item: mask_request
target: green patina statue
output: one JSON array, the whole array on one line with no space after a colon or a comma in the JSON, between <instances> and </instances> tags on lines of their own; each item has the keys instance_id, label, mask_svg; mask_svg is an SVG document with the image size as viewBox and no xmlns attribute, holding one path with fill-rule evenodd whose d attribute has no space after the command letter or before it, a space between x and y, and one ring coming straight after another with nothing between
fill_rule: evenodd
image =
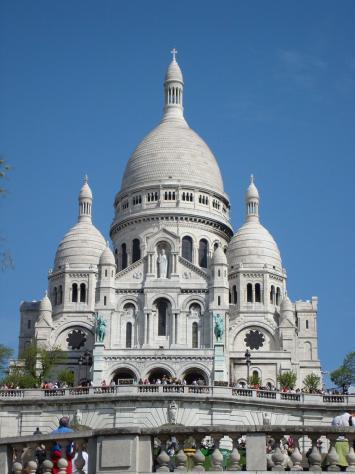
<instances>
[{"instance_id":1,"label":"green patina statue","mask_svg":"<svg viewBox=\"0 0 355 474\"><path fill-rule=\"evenodd\" d=\"M102 343L104 340L106 332L106 322L103 317L98 314L96 316L96 341Z\"/></svg>"}]
</instances>

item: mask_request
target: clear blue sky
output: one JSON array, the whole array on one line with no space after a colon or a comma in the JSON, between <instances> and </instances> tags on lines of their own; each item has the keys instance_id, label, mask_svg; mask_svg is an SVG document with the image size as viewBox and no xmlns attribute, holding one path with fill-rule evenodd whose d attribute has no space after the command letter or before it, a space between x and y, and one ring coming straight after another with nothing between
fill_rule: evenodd
<instances>
[{"instance_id":1,"label":"clear blue sky","mask_svg":"<svg viewBox=\"0 0 355 474\"><path fill-rule=\"evenodd\" d=\"M166 2L160 1L2 1L0 6L0 152L14 166L7 184L9 195L0 201L0 231L13 255L16 269L0 274L1 342L17 348L20 300L40 299L47 286L47 271L52 265L57 245L77 217L77 196L84 174L88 173L94 194L94 222L107 238L113 214L113 203L127 159L137 143L160 119L162 108L162 83L172 47L176 47L185 80L185 114L190 124L208 143L217 157L231 201L234 228L240 227L244 217L244 193L250 173L254 173L262 197L261 210L262 221L276 238L288 273L288 291L292 300L319 297L319 345L323 370L331 370L338 366L347 352L355 349L354 301L355 167L355 1L193 1Z\"/></svg>"}]
</instances>

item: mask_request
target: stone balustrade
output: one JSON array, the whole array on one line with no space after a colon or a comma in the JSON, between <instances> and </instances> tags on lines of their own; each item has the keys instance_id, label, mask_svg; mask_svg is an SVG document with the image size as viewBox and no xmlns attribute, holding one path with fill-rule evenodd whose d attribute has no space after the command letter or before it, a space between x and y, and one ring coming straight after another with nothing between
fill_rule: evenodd
<instances>
[{"instance_id":1,"label":"stone balustrade","mask_svg":"<svg viewBox=\"0 0 355 474\"><path fill-rule=\"evenodd\" d=\"M189 386L181 385L148 385L126 384L104 387L78 387L72 388L44 390L36 389L4 389L0 390L0 405L3 400L28 400L58 398L97 397L118 396L153 394L164 397L166 393L176 394L176 396L185 396L194 395L224 398L229 399L241 398L262 399L267 403L269 401L276 401L284 403L315 405L321 405L326 406L333 405L339 405L345 407L355 407L355 395L336 395L281 392L238 388L219 386L207 386L193 385Z\"/></svg>"},{"instance_id":2,"label":"stone balustrade","mask_svg":"<svg viewBox=\"0 0 355 474\"><path fill-rule=\"evenodd\" d=\"M245 470L249 472L264 471L304 470L315 471L340 471L339 463L346 471L355 472L355 455L354 451L355 431L353 427L340 428L330 427L278 426L218 426L188 427L170 424L155 428L124 428L93 430L63 434L7 438L0 439L0 473L5 474L15 473L20 474L51 473L54 461L51 457L51 450L55 442L61 443L63 457L57 459L58 474L65 474L68 462L66 446L73 443L78 454L74 461L79 473L83 473L86 461L83 451L88 453L88 474L98 474L124 472L148 473L152 472L193 471L206 471L219 472L223 470L234 471ZM344 459L340 459L336 447L336 443L343 443Z\"/></svg>"}]
</instances>

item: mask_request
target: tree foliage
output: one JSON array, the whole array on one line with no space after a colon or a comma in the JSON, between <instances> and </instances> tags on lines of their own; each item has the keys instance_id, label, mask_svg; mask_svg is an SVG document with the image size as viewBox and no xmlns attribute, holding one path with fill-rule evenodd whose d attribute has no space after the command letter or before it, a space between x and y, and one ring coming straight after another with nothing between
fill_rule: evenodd
<instances>
[{"instance_id":1,"label":"tree foliage","mask_svg":"<svg viewBox=\"0 0 355 474\"><path fill-rule=\"evenodd\" d=\"M14 266L11 254L7 248L1 248L0 252L0 270L3 271L9 268L13 268ZM4 159L0 158L0 197L6 195L6 189L2 183L6 177L11 168L10 166ZM0 243L1 247L3 247L4 243L4 238L0 236Z\"/></svg>"},{"instance_id":2,"label":"tree foliage","mask_svg":"<svg viewBox=\"0 0 355 474\"><path fill-rule=\"evenodd\" d=\"M65 368L58 373L57 377L59 381L68 385L69 386L73 386L74 384L74 372Z\"/></svg>"},{"instance_id":3,"label":"tree foliage","mask_svg":"<svg viewBox=\"0 0 355 474\"><path fill-rule=\"evenodd\" d=\"M343 362L343 366L350 372L351 376L351 383L355 383L355 351L353 351L346 355Z\"/></svg>"},{"instance_id":4,"label":"tree foliage","mask_svg":"<svg viewBox=\"0 0 355 474\"><path fill-rule=\"evenodd\" d=\"M350 385L355 383L355 351L352 351L345 356L343 363L339 368L335 370L330 373L330 377L333 383L338 387L342 388L344 393Z\"/></svg>"},{"instance_id":5,"label":"tree foliage","mask_svg":"<svg viewBox=\"0 0 355 474\"><path fill-rule=\"evenodd\" d=\"M0 344L0 373L3 373L5 369L6 370L8 366L9 360L13 353L13 350L10 348L2 344Z\"/></svg>"},{"instance_id":6,"label":"tree foliage","mask_svg":"<svg viewBox=\"0 0 355 474\"><path fill-rule=\"evenodd\" d=\"M250 386L254 386L261 385L262 381L259 375L255 372L249 378L248 382Z\"/></svg>"},{"instance_id":7,"label":"tree foliage","mask_svg":"<svg viewBox=\"0 0 355 474\"><path fill-rule=\"evenodd\" d=\"M4 179L7 175L11 168L10 166L4 159L0 158L0 179ZM6 193L6 189L0 184L0 196L4 195Z\"/></svg>"},{"instance_id":8,"label":"tree foliage","mask_svg":"<svg viewBox=\"0 0 355 474\"><path fill-rule=\"evenodd\" d=\"M56 347L48 349L41 348L34 344L30 344L25 348L20 357L19 364L11 368L9 375L3 380L3 383L10 384L16 387L25 388L32 388L39 387L45 381L51 378L54 374L55 367L64 360L64 354L60 348Z\"/></svg>"},{"instance_id":9,"label":"tree foliage","mask_svg":"<svg viewBox=\"0 0 355 474\"><path fill-rule=\"evenodd\" d=\"M335 370L330 373L330 377L332 381L336 386L340 388L345 392L352 382L352 375L349 369L343 365L342 366Z\"/></svg>"},{"instance_id":10,"label":"tree foliage","mask_svg":"<svg viewBox=\"0 0 355 474\"><path fill-rule=\"evenodd\" d=\"M287 388L290 389L294 389L296 384L297 379L297 375L295 372L291 371L285 371L278 375L277 379L280 385L281 389Z\"/></svg>"},{"instance_id":11,"label":"tree foliage","mask_svg":"<svg viewBox=\"0 0 355 474\"><path fill-rule=\"evenodd\" d=\"M314 373L311 373L306 376L303 382L305 387L310 393L314 393L315 392L320 388L321 378L321 377Z\"/></svg>"}]
</instances>

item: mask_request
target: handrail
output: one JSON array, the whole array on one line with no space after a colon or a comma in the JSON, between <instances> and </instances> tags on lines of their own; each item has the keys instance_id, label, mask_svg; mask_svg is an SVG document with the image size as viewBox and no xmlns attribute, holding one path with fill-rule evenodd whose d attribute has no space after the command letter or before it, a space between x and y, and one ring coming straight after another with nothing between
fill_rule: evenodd
<instances>
[{"instance_id":1,"label":"handrail","mask_svg":"<svg viewBox=\"0 0 355 474\"><path fill-rule=\"evenodd\" d=\"M95 398L109 396L107 395L124 397L138 395L143 395L155 394L159 396L164 396L167 394L172 394L177 397L182 397L194 394L201 396L213 396L227 400L240 399L248 399L252 398L267 403L274 402L283 403L296 402L300 404L320 405L329 406L349 405L355 408L355 395L312 394L308 393L299 393L259 390L248 388L241 388L221 386L189 385L181 385L159 384L161 385L147 384L139 385L135 383L129 384L111 385L106 387L98 386L79 387L44 389L0 389L0 404L8 401L27 400L29 401L42 398L51 399L61 399L89 397Z\"/></svg>"}]
</instances>

